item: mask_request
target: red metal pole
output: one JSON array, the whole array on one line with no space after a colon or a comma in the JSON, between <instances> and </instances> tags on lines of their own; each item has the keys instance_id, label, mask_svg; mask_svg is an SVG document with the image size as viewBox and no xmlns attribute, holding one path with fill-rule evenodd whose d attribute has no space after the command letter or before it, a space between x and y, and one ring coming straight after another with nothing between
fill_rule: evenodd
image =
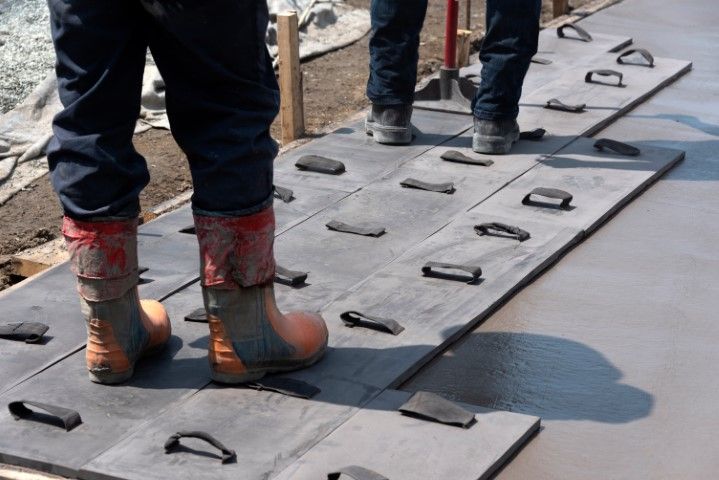
<instances>
[{"instance_id":1,"label":"red metal pole","mask_svg":"<svg viewBox=\"0 0 719 480\"><path fill-rule=\"evenodd\" d=\"M457 35L458 25L459 0L447 0L447 7L446 24L445 37L444 64L445 68L456 68Z\"/></svg>"}]
</instances>

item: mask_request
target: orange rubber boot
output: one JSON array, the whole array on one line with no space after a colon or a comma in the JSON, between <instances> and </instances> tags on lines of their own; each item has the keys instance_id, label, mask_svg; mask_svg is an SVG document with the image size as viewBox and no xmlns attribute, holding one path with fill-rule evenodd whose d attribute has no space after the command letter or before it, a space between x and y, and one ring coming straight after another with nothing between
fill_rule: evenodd
<instances>
[{"instance_id":1,"label":"orange rubber boot","mask_svg":"<svg viewBox=\"0 0 719 480\"><path fill-rule=\"evenodd\" d=\"M152 300L138 300L137 220L94 222L79 221L64 217L63 232L71 258L73 270L77 276L82 311L86 321L88 335L86 353L86 359L90 380L97 383L112 384L123 382L132 376L135 364L141 356L161 349L167 342L171 333L171 325L164 308L160 303Z\"/></svg>"},{"instance_id":2,"label":"orange rubber boot","mask_svg":"<svg viewBox=\"0 0 719 480\"><path fill-rule=\"evenodd\" d=\"M273 282L275 266L273 251L275 222L273 209L270 207L256 214L240 217L215 217L195 215L195 224L200 248L203 297L210 327L209 358L213 381L233 384L254 381L269 373L288 371L310 366L319 360L326 350L328 335L326 324L319 314L303 312L281 313L275 303Z\"/></svg>"}]
</instances>

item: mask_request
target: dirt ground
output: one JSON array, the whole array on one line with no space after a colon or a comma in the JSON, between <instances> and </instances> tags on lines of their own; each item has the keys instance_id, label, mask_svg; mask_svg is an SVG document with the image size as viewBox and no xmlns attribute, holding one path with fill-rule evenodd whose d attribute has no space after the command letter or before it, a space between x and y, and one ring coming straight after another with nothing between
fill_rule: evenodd
<instances>
[{"instance_id":1,"label":"dirt ground","mask_svg":"<svg viewBox=\"0 0 719 480\"><path fill-rule=\"evenodd\" d=\"M368 36L352 45L309 61L303 64L306 129L309 135L317 134L367 106L365 88L368 71ZM22 250L36 246L58 237L62 214L59 204L46 175L0 207L1 228L0 233L0 291L19 279L11 275L9 256ZM184 156L173 140L171 134L164 130L150 130L135 137L134 142L137 149L147 160L152 180L141 196L142 209L149 209L191 188L191 178ZM444 35L445 0L430 0L424 28L422 33L420 50L419 77L425 76L438 70L442 62ZM484 30L484 0L472 0L471 27L474 41L480 39ZM551 19L551 1L543 0L543 21ZM370 0L347 0L350 4L369 8ZM276 121L271 131L275 138L279 138L279 125ZM459 28L465 26L463 1ZM587 0L574 0L571 4L575 8Z\"/></svg>"}]
</instances>

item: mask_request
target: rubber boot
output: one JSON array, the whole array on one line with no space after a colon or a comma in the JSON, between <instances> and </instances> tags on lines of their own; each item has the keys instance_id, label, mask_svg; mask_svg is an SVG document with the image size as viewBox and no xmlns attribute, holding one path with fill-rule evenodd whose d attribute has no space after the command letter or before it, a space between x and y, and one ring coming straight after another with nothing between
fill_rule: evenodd
<instances>
[{"instance_id":1,"label":"rubber boot","mask_svg":"<svg viewBox=\"0 0 719 480\"><path fill-rule=\"evenodd\" d=\"M218 382L232 384L251 382L269 373L288 371L310 366L319 360L326 350L328 335L326 324L319 314L304 312L281 313L276 305L273 284L275 265L273 250L275 223L274 211L271 207L255 214L241 217L219 217L195 215L195 225L200 248L203 298L208 317L210 332L209 357L212 379Z\"/></svg>"},{"instance_id":2,"label":"rubber boot","mask_svg":"<svg viewBox=\"0 0 719 480\"><path fill-rule=\"evenodd\" d=\"M120 383L132 377L137 360L144 355L160 350L167 342L171 333L171 325L164 308L160 303L152 300L138 300L137 220L91 222L79 221L64 217L63 232L71 256L72 268L77 277L82 310L87 326L86 362L90 380L97 383L108 384Z\"/></svg>"},{"instance_id":3,"label":"rubber boot","mask_svg":"<svg viewBox=\"0 0 719 480\"><path fill-rule=\"evenodd\" d=\"M392 145L402 145L411 143L412 139L412 127L411 123L412 105L395 105L385 106L373 104L367 116L365 123L365 129L367 134L372 136L377 143Z\"/></svg>"},{"instance_id":4,"label":"rubber boot","mask_svg":"<svg viewBox=\"0 0 719 480\"><path fill-rule=\"evenodd\" d=\"M509 153L514 142L518 141L520 134L519 127L516 120L489 120L479 119L474 117L474 130L472 148L474 152L482 154L505 154Z\"/></svg>"}]
</instances>

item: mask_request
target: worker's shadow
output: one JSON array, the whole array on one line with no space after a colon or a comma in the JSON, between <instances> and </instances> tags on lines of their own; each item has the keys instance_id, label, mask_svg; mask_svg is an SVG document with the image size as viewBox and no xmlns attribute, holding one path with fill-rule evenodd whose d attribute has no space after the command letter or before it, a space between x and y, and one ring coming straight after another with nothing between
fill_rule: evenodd
<instances>
[{"instance_id":1,"label":"worker's shadow","mask_svg":"<svg viewBox=\"0 0 719 480\"><path fill-rule=\"evenodd\" d=\"M601 353L581 343L559 337L524 333L496 332L476 332L469 335L449 354L443 355L404 385L404 390L430 390L452 399L500 410L536 415L549 420L587 420L606 423L626 423L648 416L655 401L650 393L621 382L623 373Z\"/></svg>"},{"instance_id":2,"label":"worker's shadow","mask_svg":"<svg viewBox=\"0 0 719 480\"><path fill-rule=\"evenodd\" d=\"M489 408L535 415L544 419L565 420L587 420L606 423L626 423L648 416L654 404L652 394L621 382L622 372L598 351L578 342L552 336L502 332L476 332L468 335L450 355L443 355L398 388L405 390L430 390L451 399ZM401 345L400 337L361 329L347 329L352 334L338 338L340 345L329 349L323 360L310 368L277 376L301 380L322 389L311 401L369 408L373 407L368 402L386 386L392 385L417 363L430 356L435 346L425 344ZM127 385L150 389L181 388L201 388L209 383L209 367L206 356L207 336L203 335L186 345L197 355L192 358L172 358L182 344L178 337L174 337L168 352L153 362L139 364L134 378ZM376 337L369 343L378 344L377 348L362 348L341 345L355 335ZM212 388L243 388L217 385Z\"/></svg>"}]
</instances>

